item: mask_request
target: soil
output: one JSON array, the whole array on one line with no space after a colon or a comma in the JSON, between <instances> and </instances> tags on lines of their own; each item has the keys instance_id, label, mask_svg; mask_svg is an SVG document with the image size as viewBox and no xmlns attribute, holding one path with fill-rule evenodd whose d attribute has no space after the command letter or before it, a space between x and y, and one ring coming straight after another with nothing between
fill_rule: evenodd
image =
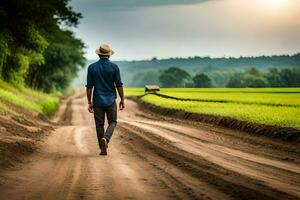
<instances>
[{"instance_id":1,"label":"soil","mask_svg":"<svg viewBox=\"0 0 300 200\"><path fill-rule=\"evenodd\" d=\"M54 120L60 125L51 134L43 138L43 142L38 152L31 155L29 161L12 170L5 170L1 171L0 199L214 199L218 200L235 199L300 199L300 145L257 135L244 134L239 131L217 126L212 124L177 118L143 110L135 101L127 100L125 110L118 113L118 125L109 146L108 156L98 156L99 152L94 123L92 114L88 113L84 92L78 92L62 105Z\"/></svg>"},{"instance_id":2,"label":"soil","mask_svg":"<svg viewBox=\"0 0 300 200\"><path fill-rule=\"evenodd\" d=\"M0 171L8 169L12 167L16 167L20 162L24 162L24 156L28 156L34 152L38 151L38 147L43 137L48 134L53 130L53 123L49 121L46 117L39 114L35 112L28 111L16 106L7 103L10 108L20 115L16 116L4 111L0 111Z\"/></svg>"}]
</instances>

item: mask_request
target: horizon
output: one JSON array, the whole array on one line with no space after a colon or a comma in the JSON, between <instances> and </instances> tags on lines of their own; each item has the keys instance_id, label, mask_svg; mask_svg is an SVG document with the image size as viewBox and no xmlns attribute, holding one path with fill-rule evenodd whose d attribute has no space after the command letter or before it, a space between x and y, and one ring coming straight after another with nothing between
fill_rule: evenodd
<instances>
[{"instance_id":1,"label":"horizon","mask_svg":"<svg viewBox=\"0 0 300 200\"><path fill-rule=\"evenodd\" d=\"M161 60L178 59L192 59L197 57L200 58L207 58L207 57L211 59L220 59L224 58L227 59L231 58L235 59L244 58L252 58L267 57L271 57L276 56L274 57L284 56L288 56L292 57L293 56L300 55L300 52L295 52L297 53L285 54L281 54L263 55L246 56L240 55L242 56L225 56L221 57L205 56L197 56L179 57L173 57L161 58L154 56L151 58L142 59L136 60L117 60L113 59L113 55L111 58L110 56L110 60L112 60L116 62L133 62L146 61L150 61L154 59L155 57L157 60ZM99 56L98 58L96 54L96 58L87 58L88 61L93 60L99 60Z\"/></svg>"},{"instance_id":2,"label":"horizon","mask_svg":"<svg viewBox=\"0 0 300 200\"><path fill-rule=\"evenodd\" d=\"M293 54L300 52L300 11L300 1L284 0L254 0L250 1L228 0L194 0L176 1L164 0L160 1L154 0L142 0L138 1L132 0L125 0L120 3L115 1L93 0L83 1L73 0L69 3L75 10L82 13L83 17L78 27L73 29L77 37L81 38L87 44L86 59L98 59L94 51L102 43L108 43L116 53L113 58L117 60L148 60L154 57L160 58L204 56L217 57L230 57Z\"/></svg>"}]
</instances>

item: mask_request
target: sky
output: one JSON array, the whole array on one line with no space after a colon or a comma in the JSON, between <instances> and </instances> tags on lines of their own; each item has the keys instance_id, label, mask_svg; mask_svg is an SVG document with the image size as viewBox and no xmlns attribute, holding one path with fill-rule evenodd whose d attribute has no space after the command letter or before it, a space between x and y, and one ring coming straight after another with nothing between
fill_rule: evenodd
<instances>
[{"instance_id":1,"label":"sky","mask_svg":"<svg viewBox=\"0 0 300 200\"><path fill-rule=\"evenodd\" d=\"M300 0L72 0L70 4L75 11L81 12L83 16L78 27L74 29L75 34L86 43L86 58L91 59L98 59L95 50L103 43L109 44L115 52L113 60L135 60L150 59L154 57L160 58L196 56L229 57L289 54L300 53Z\"/></svg>"}]
</instances>

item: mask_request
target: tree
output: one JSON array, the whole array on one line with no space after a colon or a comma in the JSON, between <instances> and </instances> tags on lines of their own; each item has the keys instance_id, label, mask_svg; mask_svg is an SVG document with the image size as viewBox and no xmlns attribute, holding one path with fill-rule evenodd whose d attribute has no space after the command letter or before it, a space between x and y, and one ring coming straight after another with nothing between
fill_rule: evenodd
<instances>
[{"instance_id":1,"label":"tree","mask_svg":"<svg viewBox=\"0 0 300 200\"><path fill-rule=\"evenodd\" d=\"M67 88L71 82L76 76L79 69L84 66L85 60L83 51L84 45L81 40L75 38L72 32L66 30L64 31L58 29L46 39L50 40L50 44L45 51L45 63L40 66L35 66L31 67L28 73L27 78L27 84L32 87L47 92L61 91Z\"/></svg>"},{"instance_id":2,"label":"tree","mask_svg":"<svg viewBox=\"0 0 300 200\"><path fill-rule=\"evenodd\" d=\"M280 75L282 82L283 80L283 85L286 87L299 87L300 85L300 69L298 68L289 68L281 70Z\"/></svg>"},{"instance_id":3,"label":"tree","mask_svg":"<svg viewBox=\"0 0 300 200\"><path fill-rule=\"evenodd\" d=\"M254 67L249 68L251 69L246 70L246 73L254 76L259 76L260 74L260 72Z\"/></svg>"},{"instance_id":4,"label":"tree","mask_svg":"<svg viewBox=\"0 0 300 200\"><path fill-rule=\"evenodd\" d=\"M229 81L229 80L231 77L234 72L235 74L235 72L227 70L225 71L217 70L219 71L213 71L213 72L209 74L210 79L211 77L212 83L215 87L226 87L226 85Z\"/></svg>"},{"instance_id":5,"label":"tree","mask_svg":"<svg viewBox=\"0 0 300 200\"><path fill-rule=\"evenodd\" d=\"M172 88L179 87L178 80L174 75L166 73L162 73L159 77L159 81L160 81L162 87Z\"/></svg>"},{"instance_id":6,"label":"tree","mask_svg":"<svg viewBox=\"0 0 300 200\"><path fill-rule=\"evenodd\" d=\"M226 85L227 88L239 88L243 87L242 84L242 78L244 74L240 72L235 72L237 73L233 73L229 79L228 83Z\"/></svg>"},{"instance_id":7,"label":"tree","mask_svg":"<svg viewBox=\"0 0 300 200\"><path fill-rule=\"evenodd\" d=\"M139 72L134 75L132 79L132 81L130 85L134 87L144 87L146 85L152 85L157 84L159 83L158 78L158 72L154 71L148 71L146 72Z\"/></svg>"},{"instance_id":8,"label":"tree","mask_svg":"<svg viewBox=\"0 0 300 200\"><path fill-rule=\"evenodd\" d=\"M208 88L212 87L212 82L210 78L205 74L204 73L200 73L193 77L194 85L195 87L200 88Z\"/></svg>"},{"instance_id":9,"label":"tree","mask_svg":"<svg viewBox=\"0 0 300 200\"><path fill-rule=\"evenodd\" d=\"M76 26L82 14L74 12L70 6L68 6L69 0L46 0L48 1L34 0L27 1L25 0L1 0L0 3L0 78L19 85L25 83L25 79L30 80L28 76L33 75L37 68L47 65L46 52L51 48L52 44L49 45L49 37L59 31L63 31L61 27ZM77 67L77 63L68 62L71 69L73 64ZM46 77L51 76L51 74L42 74L41 77ZM56 62L58 62L61 57L57 57ZM84 46L80 46L81 50ZM31 86L31 81L28 82Z\"/></svg>"},{"instance_id":10,"label":"tree","mask_svg":"<svg viewBox=\"0 0 300 200\"><path fill-rule=\"evenodd\" d=\"M188 72L176 67L172 67L162 72L162 74L158 77L160 84L161 82L162 87L184 87L184 81L189 79L191 78Z\"/></svg>"},{"instance_id":11,"label":"tree","mask_svg":"<svg viewBox=\"0 0 300 200\"><path fill-rule=\"evenodd\" d=\"M284 84L281 78L279 70L276 68L270 68L266 74L264 76L267 80L269 84L270 87L284 87Z\"/></svg>"},{"instance_id":12,"label":"tree","mask_svg":"<svg viewBox=\"0 0 300 200\"><path fill-rule=\"evenodd\" d=\"M264 77L260 76L256 76L249 74L245 74L245 75L242 80L242 86L245 87L253 88L266 87L268 86L268 82L267 81Z\"/></svg>"}]
</instances>

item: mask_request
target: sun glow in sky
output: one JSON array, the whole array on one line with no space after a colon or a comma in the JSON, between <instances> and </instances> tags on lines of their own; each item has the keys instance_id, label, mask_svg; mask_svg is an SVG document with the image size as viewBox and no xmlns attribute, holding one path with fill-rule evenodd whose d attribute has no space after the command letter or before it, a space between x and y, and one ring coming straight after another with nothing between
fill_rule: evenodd
<instances>
[{"instance_id":1,"label":"sun glow in sky","mask_svg":"<svg viewBox=\"0 0 300 200\"><path fill-rule=\"evenodd\" d=\"M274 7L279 8L283 6L286 6L289 2L291 0L264 0L266 5L270 7Z\"/></svg>"},{"instance_id":2,"label":"sun glow in sky","mask_svg":"<svg viewBox=\"0 0 300 200\"><path fill-rule=\"evenodd\" d=\"M81 38L87 45L86 54L87 58L97 58L94 51L102 43L108 43L116 52L113 59L117 60L148 59L155 56L159 58L196 56L210 56L214 57L231 56L252 56L282 54L292 54L300 52L300 0L121 0L72 0L71 4L76 11L82 12L83 18L78 28L74 30L77 36Z\"/></svg>"}]
</instances>

